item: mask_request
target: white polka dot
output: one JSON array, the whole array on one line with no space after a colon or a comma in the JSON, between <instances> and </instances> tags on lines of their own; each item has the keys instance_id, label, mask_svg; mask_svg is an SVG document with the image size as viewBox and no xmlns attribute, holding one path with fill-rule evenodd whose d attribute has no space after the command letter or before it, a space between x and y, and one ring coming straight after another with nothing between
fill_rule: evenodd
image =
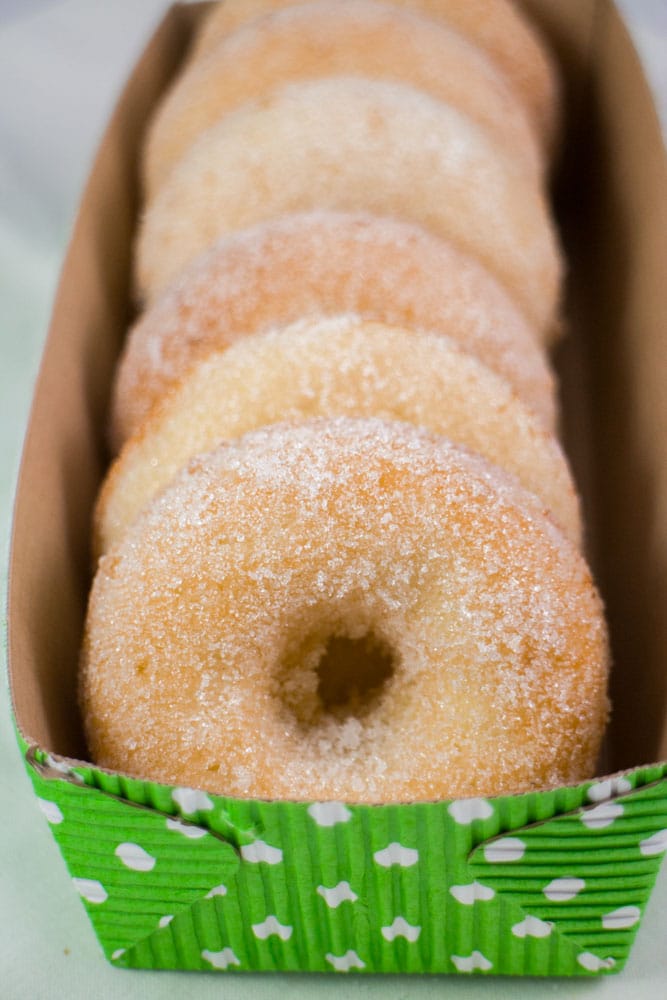
<instances>
[{"instance_id":1,"label":"white polka dot","mask_svg":"<svg viewBox=\"0 0 667 1000\"><path fill-rule=\"evenodd\" d=\"M252 925L252 930L255 936L259 939L264 940L270 936L278 936L281 940L286 941L290 938L293 932L292 926L282 924L275 915L269 915L263 922Z\"/></svg>"},{"instance_id":2,"label":"white polka dot","mask_svg":"<svg viewBox=\"0 0 667 1000\"><path fill-rule=\"evenodd\" d=\"M173 914L169 914L161 917L158 922L158 926L161 928L165 928L173 920L174 916Z\"/></svg>"},{"instance_id":3,"label":"white polka dot","mask_svg":"<svg viewBox=\"0 0 667 1000\"><path fill-rule=\"evenodd\" d=\"M120 948L114 951L111 956L111 960L117 960L124 956L126 949Z\"/></svg>"},{"instance_id":4,"label":"white polka dot","mask_svg":"<svg viewBox=\"0 0 667 1000\"><path fill-rule=\"evenodd\" d=\"M618 777L619 778L606 779L600 782L591 785L587 791L587 796L590 801L597 802L605 801L615 796L622 795L632 791L632 785L626 778Z\"/></svg>"},{"instance_id":5,"label":"white polka dot","mask_svg":"<svg viewBox=\"0 0 667 1000\"><path fill-rule=\"evenodd\" d=\"M514 862L520 860L523 856L527 847L524 842L518 838L510 837L505 837L491 842L485 845L484 850L484 854L486 861L494 863Z\"/></svg>"},{"instance_id":6,"label":"white polka dot","mask_svg":"<svg viewBox=\"0 0 667 1000\"><path fill-rule=\"evenodd\" d=\"M452 955L451 960L456 967L461 972L471 972L477 969L484 971L489 971L492 967L492 963L480 952L475 950L468 956L462 956Z\"/></svg>"},{"instance_id":7,"label":"white polka dot","mask_svg":"<svg viewBox=\"0 0 667 1000\"><path fill-rule=\"evenodd\" d=\"M575 877L561 877L553 880L543 889L543 893L549 900L557 902L566 902L576 897L585 887L585 880Z\"/></svg>"},{"instance_id":8,"label":"white polka dot","mask_svg":"<svg viewBox=\"0 0 667 1000\"><path fill-rule=\"evenodd\" d=\"M257 840L252 843L241 847L241 854L244 860L255 863L259 863L263 862L272 865L282 862L283 857L283 853L281 849L274 847L260 840Z\"/></svg>"},{"instance_id":9,"label":"white polka dot","mask_svg":"<svg viewBox=\"0 0 667 1000\"><path fill-rule=\"evenodd\" d=\"M548 921L544 921L534 916L528 915L524 920L512 926L512 933L515 937L520 938L530 937L541 938L547 937L551 934L553 927L553 923Z\"/></svg>"},{"instance_id":10,"label":"white polka dot","mask_svg":"<svg viewBox=\"0 0 667 1000\"><path fill-rule=\"evenodd\" d=\"M202 958L209 963L215 968L225 970L230 965L240 966L240 961L231 948L227 947L217 952L206 950L201 951Z\"/></svg>"},{"instance_id":11,"label":"white polka dot","mask_svg":"<svg viewBox=\"0 0 667 1000\"><path fill-rule=\"evenodd\" d=\"M493 808L487 800L480 798L472 798L452 802L448 807L448 812L457 823L464 825L470 825L473 821L487 819L493 815Z\"/></svg>"},{"instance_id":12,"label":"white polka dot","mask_svg":"<svg viewBox=\"0 0 667 1000\"><path fill-rule=\"evenodd\" d=\"M199 839L207 836L207 830L198 826L175 819L166 819L166 826L170 831L177 832L190 839Z\"/></svg>"},{"instance_id":13,"label":"white polka dot","mask_svg":"<svg viewBox=\"0 0 667 1000\"><path fill-rule=\"evenodd\" d=\"M583 952L577 956L578 963L586 970L594 972L606 969L611 969L615 964L615 960L611 957L602 959L590 952Z\"/></svg>"},{"instance_id":14,"label":"white polka dot","mask_svg":"<svg viewBox=\"0 0 667 1000\"><path fill-rule=\"evenodd\" d=\"M45 763L49 768L58 772L64 775L68 775L70 771L70 766L63 761L58 760L48 753L45 758Z\"/></svg>"},{"instance_id":15,"label":"white polka dot","mask_svg":"<svg viewBox=\"0 0 667 1000\"><path fill-rule=\"evenodd\" d=\"M605 929L614 930L623 930L631 927L638 923L641 918L641 912L638 906L632 905L628 905L617 909L602 916L602 925Z\"/></svg>"},{"instance_id":16,"label":"white polka dot","mask_svg":"<svg viewBox=\"0 0 667 1000\"><path fill-rule=\"evenodd\" d=\"M57 759L50 754L47 754L45 758L45 763L49 768L78 783L84 783L84 779L65 762Z\"/></svg>"},{"instance_id":17,"label":"white polka dot","mask_svg":"<svg viewBox=\"0 0 667 1000\"><path fill-rule=\"evenodd\" d=\"M73 878L72 880L75 887L80 896L89 902L95 904L100 904L106 901L108 894L103 885L97 880L82 878Z\"/></svg>"},{"instance_id":18,"label":"white polka dot","mask_svg":"<svg viewBox=\"0 0 667 1000\"><path fill-rule=\"evenodd\" d=\"M312 819L320 826L329 827L339 823L347 822L351 819L352 815L351 811L342 803L330 802L324 803L315 803L310 805L307 810Z\"/></svg>"},{"instance_id":19,"label":"white polka dot","mask_svg":"<svg viewBox=\"0 0 667 1000\"><path fill-rule=\"evenodd\" d=\"M472 905L477 901L488 901L495 897L495 891L491 888L486 886L476 881L469 884L450 886L450 892L458 902L464 905Z\"/></svg>"},{"instance_id":20,"label":"white polka dot","mask_svg":"<svg viewBox=\"0 0 667 1000\"><path fill-rule=\"evenodd\" d=\"M404 938L410 942L415 942L419 937L421 930L420 926L409 924L403 917L399 916L394 919L391 925L382 927L381 932L383 937L390 942L400 937Z\"/></svg>"},{"instance_id":21,"label":"white polka dot","mask_svg":"<svg viewBox=\"0 0 667 1000\"><path fill-rule=\"evenodd\" d=\"M39 808L50 824L56 825L62 823L64 818L61 810L55 802L48 800L37 798L37 803Z\"/></svg>"},{"instance_id":22,"label":"white polka dot","mask_svg":"<svg viewBox=\"0 0 667 1000\"><path fill-rule=\"evenodd\" d=\"M172 797L183 813L191 815L199 811L209 811L213 809L214 805L210 798L203 792L189 788L181 787L173 789Z\"/></svg>"},{"instance_id":23,"label":"white polka dot","mask_svg":"<svg viewBox=\"0 0 667 1000\"><path fill-rule=\"evenodd\" d=\"M385 848L376 852L373 856L376 863L383 867L389 867L393 865L397 865L401 867L410 867L417 863L419 858L418 851L411 848L407 848L396 842L392 842Z\"/></svg>"},{"instance_id":24,"label":"white polka dot","mask_svg":"<svg viewBox=\"0 0 667 1000\"><path fill-rule=\"evenodd\" d=\"M612 824L616 819L622 815L624 811L623 807L620 803L612 801L606 801L593 808L585 810L581 815L581 819L584 825L590 829L599 829L604 828Z\"/></svg>"},{"instance_id":25,"label":"white polka dot","mask_svg":"<svg viewBox=\"0 0 667 1000\"><path fill-rule=\"evenodd\" d=\"M357 900L358 896L351 888L347 881L341 881L336 886L329 888L319 885L316 890L318 894L322 897L330 908L336 908L344 902L349 901L353 902Z\"/></svg>"},{"instance_id":26,"label":"white polka dot","mask_svg":"<svg viewBox=\"0 0 667 1000\"><path fill-rule=\"evenodd\" d=\"M650 856L661 853L667 849L667 829L663 829L641 841L639 846L641 855Z\"/></svg>"},{"instance_id":27,"label":"white polka dot","mask_svg":"<svg viewBox=\"0 0 667 1000\"><path fill-rule=\"evenodd\" d=\"M325 959L331 964L336 971L348 971L352 968L357 968L361 969L365 968L365 964L354 950L348 950L343 956L337 956L327 952Z\"/></svg>"},{"instance_id":28,"label":"white polka dot","mask_svg":"<svg viewBox=\"0 0 667 1000\"><path fill-rule=\"evenodd\" d=\"M130 842L124 842L117 846L114 853L125 866L130 869L141 872L151 871L155 867L156 859L146 851L138 844Z\"/></svg>"},{"instance_id":29,"label":"white polka dot","mask_svg":"<svg viewBox=\"0 0 667 1000\"><path fill-rule=\"evenodd\" d=\"M223 896L227 895L228 890L224 884L220 884L220 885L213 887L207 894L205 898L209 899L218 896Z\"/></svg>"}]
</instances>

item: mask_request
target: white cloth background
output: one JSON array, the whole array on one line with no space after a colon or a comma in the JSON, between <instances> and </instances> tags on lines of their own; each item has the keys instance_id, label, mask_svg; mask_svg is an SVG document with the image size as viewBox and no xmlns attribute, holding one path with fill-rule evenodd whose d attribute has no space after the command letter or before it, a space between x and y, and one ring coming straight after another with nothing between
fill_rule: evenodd
<instances>
[{"instance_id":1,"label":"white cloth background","mask_svg":"<svg viewBox=\"0 0 667 1000\"><path fill-rule=\"evenodd\" d=\"M96 145L119 89L167 0L0 0L0 573L0 596L4 599L11 502L28 407L61 260L79 195ZM543 996L576 997L595 994L596 1000L663 1000L667 995L667 868L665 864L629 963L621 976L594 982L444 978L300 976L233 975L125 972L107 965L43 818L36 805L15 744L10 722L7 680L4 671L0 675L0 925L0 996L5 1000L101 1000L190 996L262 1000L277 995L300 997L419 998L442 996L520 1000ZM663 108L667 106L667 0L621 0Z\"/></svg>"}]
</instances>

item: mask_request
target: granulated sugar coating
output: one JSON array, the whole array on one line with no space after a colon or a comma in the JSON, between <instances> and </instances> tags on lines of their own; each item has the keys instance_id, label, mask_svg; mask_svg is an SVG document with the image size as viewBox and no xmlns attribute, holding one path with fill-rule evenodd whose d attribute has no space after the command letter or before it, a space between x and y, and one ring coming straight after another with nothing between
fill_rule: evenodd
<instances>
[{"instance_id":1,"label":"granulated sugar coating","mask_svg":"<svg viewBox=\"0 0 667 1000\"><path fill-rule=\"evenodd\" d=\"M556 73L549 53L528 20L520 12L511 0L389 0L392 6L414 11L449 25L487 53L504 75L524 105L535 130L547 149L552 148L556 137L560 108ZM214 49L231 33L254 18L299 4L302 0L235 0L231 2L217 4L205 21L195 41L192 58L199 59ZM346 0L336 0L336 7L342 8Z\"/></svg>"},{"instance_id":2,"label":"granulated sugar coating","mask_svg":"<svg viewBox=\"0 0 667 1000\"><path fill-rule=\"evenodd\" d=\"M600 603L583 559L544 515L535 498L484 461L407 424L342 418L269 426L193 461L132 527L121 545L101 560L90 601L82 659L81 698L90 748L97 764L147 778L230 795L385 802L513 792L580 781L592 775L606 716L607 641ZM330 680L349 652L355 651L358 675L337 688Z\"/></svg>"},{"instance_id":3,"label":"granulated sugar coating","mask_svg":"<svg viewBox=\"0 0 667 1000\"><path fill-rule=\"evenodd\" d=\"M554 427L556 407L553 378L532 330L502 288L479 263L419 227L386 217L318 211L293 215L248 229L224 240L191 267L172 288L149 308L130 332L114 386L111 436L114 451L136 430L155 402L199 358L248 334L286 325L300 318L354 313L387 323L445 333L509 381L521 398L538 413L547 427Z\"/></svg>"},{"instance_id":4,"label":"granulated sugar coating","mask_svg":"<svg viewBox=\"0 0 667 1000\"><path fill-rule=\"evenodd\" d=\"M517 476L525 487L538 495L566 534L578 545L581 529L578 501L565 458L554 437L543 430L532 412L515 396L508 383L446 337L350 317L305 320L282 329L246 337L222 352L214 352L189 371L183 379L154 409L135 436L128 441L104 483L96 509L95 525L96 553L104 552L123 535L144 505L198 452L208 451L218 443L267 424L316 416L373 416L410 422L428 428L468 447Z\"/></svg>"},{"instance_id":5,"label":"granulated sugar coating","mask_svg":"<svg viewBox=\"0 0 667 1000\"><path fill-rule=\"evenodd\" d=\"M490 137L521 164L532 177L544 172L544 158L523 106L503 76L486 55L458 33L426 17L372 0L348 0L344 3L322 0L282 10L246 25L224 41L205 58L189 63L159 108L148 135L144 160L145 193L152 198L169 172L195 138L225 114L287 82L342 75L391 80L407 83L457 108L486 129Z\"/></svg>"},{"instance_id":6,"label":"granulated sugar coating","mask_svg":"<svg viewBox=\"0 0 667 1000\"><path fill-rule=\"evenodd\" d=\"M561 266L559 247L542 185L490 140L485 130L454 108L404 84L340 76L288 85L231 113L193 142L146 209L137 239L137 282L140 295L151 300L195 257L224 235L286 213L319 208L384 214L417 223L478 259L505 287L537 330L543 331L553 325L559 297Z\"/></svg>"}]
</instances>

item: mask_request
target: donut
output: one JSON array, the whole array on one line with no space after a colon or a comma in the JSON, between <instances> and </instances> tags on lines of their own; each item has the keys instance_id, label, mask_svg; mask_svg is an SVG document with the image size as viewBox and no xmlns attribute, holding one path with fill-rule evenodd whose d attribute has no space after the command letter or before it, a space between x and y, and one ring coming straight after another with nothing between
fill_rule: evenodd
<instances>
[{"instance_id":1,"label":"donut","mask_svg":"<svg viewBox=\"0 0 667 1000\"><path fill-rule=\"evenodd\" d=\"M546 150L553 150L558 129L560 107L558 77L548 50L534 27L510 0L388 0L392 5L427 16L451 26L483 50L503 74L526 108L526 112ZM191 62L203 58L239 27L266 14L300 4L300 0L235 0L216 5L202 24L194 43ZM337 0L337 6L343 8L345 0Z\"/></svg>"},{"instance_id":2,"label":"donut","mask_svg":"<svg viewBox=\"0 0 667 1000\"><path fill-rule=\"evenodd\" d=\"M580 544L581 526L578 502L565 458L555 439L546 433L530 410L515 396L507 382L444 336L389 326L352 317L300 321L289 327L240 339L227 350L208 355L156 406L135 436L129 440L104 483L95 512L95 549L100 554L116 543L144 506L197 453L211 450L216 444L266 424L319 416L379 417L414 423L440 433L480 454L518 477L524 487L540 496L546 508L575 544Z\"/></svg>"},{"instance_id":3,"label":"donut","mask_svg":"<svg viewBox=\"0 0 667 1000\"><path fill-rule=\"evenodd\" d=\"M394 802L522 792L581 781L593 775L606 716L607 639L599 599L582 556L543 513L542 503L489 463L415 426L372 419L336 418L270 425L193 460L131 526L122 542L100 561L89 602L82 653L80 697L88 742L97 765L150 779L239 797Z\"/></svg>"},{"instance_id":4,"label":"donut","mask_svg":"<svg viewBox=\"0 0 667 1000\"><path fill-rule=\"evenodd\" d=\"M114 385L110 436L114 453L137 428L155 403L198 357L248 334L288 324L303 317L353 313L400 326L419 327L447 334L508 380L519 395L550 429L554 427L556 408L553 377L531 329L501 287L478 263L415 225L362 214L315 212L276 219L225 239L190 269L140 317L127 338Z\"/></svg>"},{"instance_id":5,"label":"donut","mask_svg":"<svg viewBox=\"0 0 667 1000\"><path fill-rule=\"evenodd\" d=\"M349 0L344 4L327 0L289 8L252 22L225 39L206 58L190 62L160 106L148 134L144 160L144 187L148 198L153 196L169 171L199 134L248 100L260 98L279 85L297 80L342 75L395 80L408 83L456 107L486 128L496 142L524 165L530 175L544 173L543 156L523 107L501 74L485 54L456 32L428 18L369 0Z\"/></svg>"},{"instance_id":6,"label":"donut","mask_svg":"<svg viewBox=\"0 0 667 1000\"><path fill-rule=\"evenodd\" d=\"M552 330L560 292L561 260L556 236L542 186L530 183L511 157L502 155L484 130L455 109L407 85L343 76L288 85L271 93L262 101L245 105L202 134L178 162L146 209L137 238L137 283L141 298L151 300L177 276L187 263L226 234L287 213L317 208L386 214L417 223L478 259L507 289L536 330L546 334Z\"/></svg>"}]
</instances>

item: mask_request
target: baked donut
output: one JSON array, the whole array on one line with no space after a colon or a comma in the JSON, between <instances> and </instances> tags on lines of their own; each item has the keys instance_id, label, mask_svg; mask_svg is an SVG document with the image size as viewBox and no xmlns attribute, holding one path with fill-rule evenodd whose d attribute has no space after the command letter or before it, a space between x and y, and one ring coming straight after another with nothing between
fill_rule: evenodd
<instances>
[{"instance_id":1,"label":"baked donut","mask_svg":"<svg viewBox=\"0 0 667 1000\"><path fill-rule=\"evenodd\" d=\"M502 154L483 129L455 109L407 85L346 77L337 77L286 85L259 102L246 104L198 137L174 168L144 213L137 241L137 279L140 296L150 301L194 258L225 234L287 213L318 208L386 214L417 223L479 260L508 290L536 330L546 335L553 329L560 291L561 261L556 235L541 184L530 182L511 156Z\"/></svg>"},{"instance_id":2,"label":"baked donut","mask_svg":"<svg viewBox=\"0 0 667 1000\"><path fill-rule=\"evenodd\" d=\"M521 163L531 176L544 173L543 155L524 109L503 76L481 50L442 23L371 0L322 0L282 10L247 24L227 38L205 58L190 62L162 102L148 132L144 161L144 188L149 199L196 137L242 103L265 96L276 86L299 80L344 75L393 80L410 84L454 106L486 129L497 144Z\"/></svg>"},{"instance_id":3,"label":"baked donut","mask_svg":"<svg viewBox=\"0 0 667 1000\"><path fill-rule=\"evenodd\" d=\"M446 334L508 380L519 395L551 430L555 421L556 407L553 377L526 321L497 282L475 261L418 227L396 220L360 214L314 212L274 220L229 237L191 267L167 293L147 310L130 332L118 370L113 393L111 439L114 452L136 430L154 404L196 359L247 334L289 324L303 317L353 313L395 325L428 329Z\"/></svg>"},{"instance_id":4,"label":"baked donut","mask_svg":"<svg viewBox=\"0 0 667 1000\"><path fill-rule=\"evenodd\" d=\"M341 418L270 426L193 460L131 527L122 543L101 559L91 594L82 653L81 702L90 749L97 764L131 775L240 797L394 802L519 792L581 781L593 774L606 715L607 641L600 603L583 558L544 514L542 504L484 460L416 427L394 422Z\"/></svg>"},{"instance_id":5,"label":"baked donut","mask_svg":"<svg viewBox=\"0 0 667 1000\"><path fill-rule=\"evenodd\" d=\"M558 80L554 65L547 49L535 29L510 0L388 0L392 5L421 14L446 23L482 49L498 67L523 103L535 130L547 151L553 148L557 132L560 108ZM215 6L204 22L193 45L192 60L198 60L215 48L230 34L245 24L268 13L300 4L300 0L235 0ZM342 8L346 0L337 0L337 6Z\"/></svg>"},{"instance_id":6,"label":"baked donut","mask_svg":"<svg viewBox=\"0 0 667 1000\"><path fill-rule=\"evenodd\" d=\"M579 545L581 528L578 502L565 458L554 437L546 433L532 412L515 396L507 382L444 336L399 328L351 317L302 321L286 328L240 339L227 350L207 356L155 407L136 435L127 443L103 485L95 512L95 551L100 554L116 543L146 504L197 453L211 450L217 444L269 423L321 416L377 417L400 420L423 426L471 449L516 476L526 488L537 494L565 533Z\"/></svg>"}]
</instances>

